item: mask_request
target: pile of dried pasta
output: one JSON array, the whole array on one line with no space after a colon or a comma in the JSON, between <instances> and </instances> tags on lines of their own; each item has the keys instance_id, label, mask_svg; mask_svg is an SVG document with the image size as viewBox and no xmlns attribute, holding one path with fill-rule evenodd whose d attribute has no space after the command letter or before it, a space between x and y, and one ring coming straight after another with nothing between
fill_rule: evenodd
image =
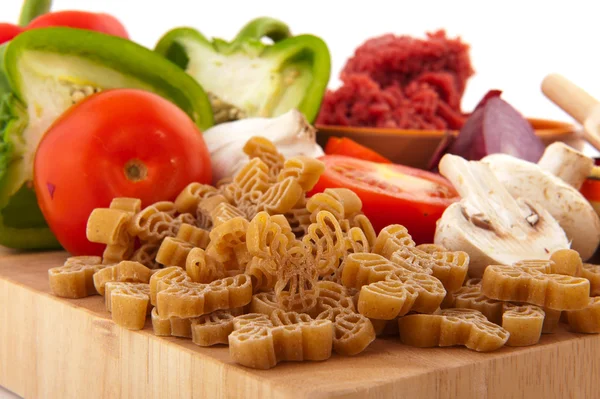
<instances>
[{"instance_id":1,"label":"pile of dried pasta","mask_svg":"<svg viewBox=\"0 0 600 399\"><path fill-rule=\"evenodd\" d=\"M116 323L130 329L143 329L149 313L155 335L191 338L197 346L228 345L232 360L247 367L267 369L282 361L327 360L333 352L346 357L364 352L378 335L397 335L404 344L422 347L462 345L477 351L493 351L505 345L520 346L538 343L541 333L551 333L563 319L574 332L600 333L600 298L589 295L600 295L600 266L583 265L576 251L565 250L552 254L552 261L525 261L509 266L489 266L481 280L467 279L469 254L449 251L435 245L416 245L402 225L389 225L377 235L369 221L361 212L362 203L356 194L346 189L328 189L307 199L306 193L314 187L325 167L320 161L302 156L285 160L270 141L255 136L243 148L251 160L231 181L222 182L216 187L192 183L172 202L159 202L142 209L139 199L115 198L108 209L96 209L89 217L87 232L89 241L107 244L103 257L70 257L63 266L48 270L52 292L60 297L79 298L98 293L105 296L107 309Z\"/></svg>"}]
</instances>

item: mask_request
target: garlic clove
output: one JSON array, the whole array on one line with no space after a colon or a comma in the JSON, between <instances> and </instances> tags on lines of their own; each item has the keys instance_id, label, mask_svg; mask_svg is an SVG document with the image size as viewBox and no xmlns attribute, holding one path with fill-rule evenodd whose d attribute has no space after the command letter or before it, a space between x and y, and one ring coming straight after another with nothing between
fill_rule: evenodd
<instances>
[{"instance_id":1,"label":"garlic clove","mask_svg":"<svg viewBox=\"0 0 600 399\"><path fill-rule=\"evenodd\" d=\"M265 137L275 144L279 152L287 158L301 155L316 158L325 154L322 149L316 142L316 129L310 125L302 113L295 109L273 118L248 118L219 124L205 131L203 136L211 155L214 182L223 178L232 176L249 162L247 155L243 152L243 147L248 140L255 136Z\"/></svg>"}]
</instances>

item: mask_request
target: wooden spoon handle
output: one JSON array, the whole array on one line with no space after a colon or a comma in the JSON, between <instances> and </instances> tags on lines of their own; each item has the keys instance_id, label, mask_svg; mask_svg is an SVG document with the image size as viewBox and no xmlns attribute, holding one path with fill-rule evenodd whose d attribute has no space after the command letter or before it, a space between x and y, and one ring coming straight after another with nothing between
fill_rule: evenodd
<instances>
[{"instance_id":1,"label":"wooden spoon handle","mask_svg":"<svg viewBox=\"0 0 600 399\"><path fill-rule=\"evenodd\" d=\"M587 118L591 113L592 109L598 104L598 100L593 97L581 88L559 74L550 74L543 79L541 88L544 95L579 122L583 124Z\"/></svg>"}]
</instances>

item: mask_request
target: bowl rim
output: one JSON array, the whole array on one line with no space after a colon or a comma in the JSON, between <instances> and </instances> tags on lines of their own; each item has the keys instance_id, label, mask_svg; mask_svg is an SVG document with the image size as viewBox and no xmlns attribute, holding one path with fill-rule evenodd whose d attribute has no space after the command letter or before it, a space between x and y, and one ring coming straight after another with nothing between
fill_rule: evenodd
<instances>
[{"instance_id":1,"label":"bowl rim","mask_svg":"<svg viewBox=\"0 0 600 399\"><path fill-rule=\"evenodd\" d=\"M315 124L315 128L319 131L330 133L349 133L362 135L366 135L405 136L437 137L441 138L449 134L457 135L459 130L428 130L406 129L363 127ZM549 136L566 136L576 133L578 129L576 125L568 122L539 118L526 118L532 125L536 134L541 138Z\"/></svg>"}]
</instances>

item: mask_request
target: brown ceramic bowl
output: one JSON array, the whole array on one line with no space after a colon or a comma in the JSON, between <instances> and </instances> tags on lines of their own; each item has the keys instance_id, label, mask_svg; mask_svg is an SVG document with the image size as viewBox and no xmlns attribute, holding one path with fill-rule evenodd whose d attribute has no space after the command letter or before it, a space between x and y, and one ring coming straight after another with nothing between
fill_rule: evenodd
<instances>
[{"instance_id":1,"label":"brown ceramic bowl","mask_svg":"<svg viewBox=\"0 0 600 399\"><path fill-rule=\"evenodd\" d=\"M317 142L324 147L330 137L347 137L376 151L394 162L409 166L425 169L434 152L447 132L440 130L407 130L364 127L330 126L317 124ZM584 147L581 132L572 124L557 121L528 118L536 133L547 146L556 141L562 141L580 150ZM459 134L456 130L450 134Z\"/></svg>"}]
</instances>

